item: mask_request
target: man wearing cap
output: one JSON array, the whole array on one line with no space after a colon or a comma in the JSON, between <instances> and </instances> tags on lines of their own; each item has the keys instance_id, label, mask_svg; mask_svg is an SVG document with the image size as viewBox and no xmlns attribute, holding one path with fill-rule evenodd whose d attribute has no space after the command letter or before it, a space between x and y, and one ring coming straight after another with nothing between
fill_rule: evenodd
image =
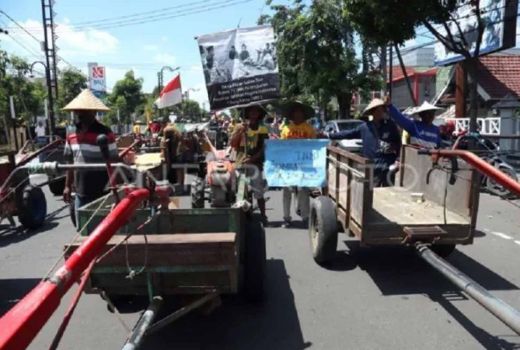
<instances>
[{"instance_id":1,"label":"man wearing cap","mask_svg":"<svg viewBox=\"0 0 520 350\"><path fill-rule=\"evenodd\" d=\"M282 105L282 115L290 121L282 128L280 138L284 140L291 139L314 139L317 135L315 129L306 121L314 116L314 110L309 106L300 102L296 101ZM289 227L292 225L291 210L292 195L294 191L297 199L297 213L301 216L304 226L307 226L310 209L310 189L306 187L300 187L296 188L283 187L283 206L284 222L283 227Z\"/></svg>"},{"instance_id":2,"label":"man wearing cap","mask_svg":"<svg viewBox=\"0 0 520 350\"><path fill-rule=\"evenodd\" d=\"M395 163L398 157L401 145L401 139L399 131L394 122L385 118L386 112L386 106L385 101L379 99L373 99L362 114L371 116L367 122L360 125L354 129L325 135L332 139L338 140L343 139L362 139L363 144L362 149L362 155L374 162L374 186L389 186L392 182L389 175L390 166Z\"/></svg>"},{"instance_id":3,"label":"man wearing cap","mask_svg":"<svg viewBox=\"0 0 520 350\"><path fill-rule=\"evenodd\" d=\"M421 120L411 119L402 114L397 108L390 103L389 99L387 99L386 104L387 104L390 117L401 127L408 132L410 139L410 144L429 149L440 147L441 143L440 129L432 123L435 118L435 112L441 109L427 102L425 102L415 110L414 115L418 115Z\"/></svg>"},{"instance_id":4,"label":"man wearing cap","mask_svg":"<svg viewBox=\"0 0 520 350\"><path fill-rule=\"evenodd\" d=\"M267 224L266 208L264 194L267 186L263 176L264 148L264 141L269 138L269 130L263 123L266 112L261 106L257 105L247 106L242 112L243 123L238 125L232 134L230 144L233 149L237 152L236 159L236 163L250 178L250 185L262 216L264 223Z\"/></svg>"},{"instance_id":5,"label":"man wearing cap","mask_svg":"<svg viewBox=\"0 0 520 350\"><path fill-rule=\"evenodd\" d=\"M115 136L109 128L103 125L96 120L96 112L101 111L105 112L110 110L98 98L94 96L90 90L85 89L62 110L67 111L71 111L75 113L76 121L76 131L67 136L65 151L65 157L68 162L76 164L87 163L105 163L105 160L97 143L97 137L101 134L106 134L108 141L108 146L111 160L118 160L117 147L115 141ZM79 208L93 201L107 193L106 189L108 181L107 171L88 170L67 171L65 187L63 197L66 202L70 202L71 198L72 185L76 190L75 202L76 216Z\"/></svg>"}]
</instances>

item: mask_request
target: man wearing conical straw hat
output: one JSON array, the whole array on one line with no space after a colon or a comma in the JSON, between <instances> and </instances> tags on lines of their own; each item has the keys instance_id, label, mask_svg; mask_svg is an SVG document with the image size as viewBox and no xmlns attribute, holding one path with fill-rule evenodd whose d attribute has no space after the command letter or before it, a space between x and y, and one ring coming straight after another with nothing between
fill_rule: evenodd
<instances>
[{"instance_id":1,"label":"man wearing conical straw hat","mask_svg":"<svg viewBox=\"0 0 520 350\"><path fill-rule=\"evenodd\" d=\"M75 113L76 129L74 133L70 133L67 137L65 149L65 159L70 163L80 164L83 163L105 163L105 160L97 143L97 137L101 134L106 134L108 141L108 145L111 159L116 160L118 156L114 133L107 127L100 123L96 118L96 113L109 111L109 108L89 90L85 89L68 104L62 110ZM66 181L63 197L66 202L71 202L71 197L72 187L74 187L76 192L74 206L76 210L76 217L77 219L78 208L87 204L104 195L107 191L108 176L106 171L77 170L67 172ZM79 225L78 221L75 222Z\"/></svg>"},{"instance_id":2,"label":"man wearing conical straw hat","mask_svg":"<svg viewBox=\"0 0 520 350\"><path fill-rule=\"evenodd\" d=\"M412 113L413 117L418 115L419 119L411 119L401 113L396 107L392 105L388 96L385 102L388 107L390 117L410 135L410 143L423 148L439 148L441 144L440 130L433 122L435 118L435 113L442 109L435 106L426 101L420 106L413 109Z\"/></svg>"},{"instance_id":3,"label":"man wearing conical straw hat","mask_svg":"<svg viewBox=\"0 0 520 350\"><path fill-rule=\"evenodd\" d=\"M372 100L362 113L366 116L371 116L366 123L361 124L354 129L342 131L328 135L329 138L338 140L345 139L362 139L362 155L366 158L373 160L374 164L374 186L388 186L392 183L389 173L390 166L394 164L398 157L401 144L401 137L396 125L392 121L385 118L386 112L386 106L385 101L376 98Z\"/></svg>"}]
</instances>

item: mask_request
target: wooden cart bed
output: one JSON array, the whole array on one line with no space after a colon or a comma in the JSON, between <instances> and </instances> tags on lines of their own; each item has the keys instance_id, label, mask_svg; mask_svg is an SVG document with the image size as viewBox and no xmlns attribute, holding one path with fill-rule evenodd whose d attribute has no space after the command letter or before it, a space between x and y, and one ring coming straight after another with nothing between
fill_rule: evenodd
<instances>
[{"instance_id":1,"label":"wooden cart bed","mask_svg":"<svg viewBox=\"0 0 520 350\"><path fill-rule=\"evenodd\" d=\"M365 245L386 244L401 244L405 236L405 231L416 228L438 230L446 233L438 241L447 244L472 244L478 207L480 184L478 174L465 163L459 161L459 170L455 173L456 183L449 183L450 174L444 169L432 169L432 162L430 157L419 154L417 149L409 146L404 146L401 156L402 167L397 177L395 187L374 188L372 184L373 164L365 158L334 146L328 146L328 195L336 204L338 221L346 231L355 236ZM411 194L419 193L420 201Z\"/></svg>"}]
</instances>

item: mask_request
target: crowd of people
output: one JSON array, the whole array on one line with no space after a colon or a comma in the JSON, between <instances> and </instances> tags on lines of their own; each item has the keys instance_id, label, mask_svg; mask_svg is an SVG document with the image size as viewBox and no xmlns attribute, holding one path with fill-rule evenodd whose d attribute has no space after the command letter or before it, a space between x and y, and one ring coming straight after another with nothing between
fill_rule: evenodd
<instances>
[{"instance_id":1,"label":"crowd of people","mask_svg":"<svg viewBox=\"0 0 520 350\"><path fill-rule=\"evenodd\" d=\"M327 138L332 140L353 139L362 139L360 153L374 163L374 186L388 186L392 184L394 170L398 168L398 162L404 134L408 136L410 143L423 148L436 148L442 146L441 129L433 124L438 108L426 102L414 110L414 116L406 116L387 99L373 99L363 112L365 122L353 129L328 134L314 128L308 121L315 113L312 107L304 103L296 101L281 104L276 117L269 114L264 106L256 104L241 109L240 121L225 115L216 115L209 121L208 126L213 129L217 128L227 135L228 144L226 146L234 161L237 169L244 172L250 179L250 187L264 221L268 223L266 212L265 195L267 187L263 174L263 166L265 158L265 140L275 138L280 140ZM71 162L103 162L95 137L103 132L108 136L111 155L117 158L114 136L110 129L98 122L95 117L96 111L107 111L107 107L86 89L64 109L75 112L77 119L76 132L67 136L66 157ZM163 123L159 121L154 121L147 126L147 132L152 135L163 135L164 139L175 140L169 147L170 162L179 163L197 162L194 155L208 153L215 149L213 142L208 138L207 133L198 131L181 132L174 123ZM75 186L77 207L92 201L106 192L106 173L89 171L68 172L64 196L65 200L70 200L71 187ZM301 217L303 224L308 225L311 188L298 187L296 188L283 188L283 227L289 227L293 225L291 205L296 202L295 212ZM184 184L184 170L174 170L168 177L170 182Z\"/></svg>"}]
</instances>

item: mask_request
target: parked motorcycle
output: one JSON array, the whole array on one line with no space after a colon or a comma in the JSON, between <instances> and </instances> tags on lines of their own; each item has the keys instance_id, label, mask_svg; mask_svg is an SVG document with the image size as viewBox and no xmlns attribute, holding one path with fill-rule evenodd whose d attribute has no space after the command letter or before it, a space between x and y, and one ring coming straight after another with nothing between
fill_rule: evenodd
<instances>
[{"instance_id":1,"label":"parked motorcycle","mask_svg":"<svg viewBox=\"0 0 520 350\"><path fill-rule=\"evenodd\" d=\"M500 153L500 148L496 143L478 133L464 133L459 135L452 147L452 149L456 149L471 150L478 154L487 162L510 177L518 181L518 176L515 168L506 162ZM503 197L512 195L510 191L490 178L483 176L482 179L482 187L491 193Z\"/></svg>"}]
</instances>

